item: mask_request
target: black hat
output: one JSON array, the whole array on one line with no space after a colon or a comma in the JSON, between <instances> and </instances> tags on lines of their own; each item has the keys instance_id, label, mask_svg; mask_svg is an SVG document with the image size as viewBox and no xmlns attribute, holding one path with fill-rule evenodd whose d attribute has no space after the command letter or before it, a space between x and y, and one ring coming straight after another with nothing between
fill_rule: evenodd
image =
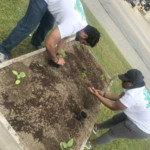
<instances>
[{"instance_id":1,"label":"black hat","mask_svg":"<svg viewBox=\"0 0 150 150\"><path fill-rule=\"evenodd\" d=\"M123 81L126 81L133 82L133 84L138 84L142 83L144 78L142 74L139 70L135 69L132 69L128 71L124 74L118 75L119 79Z\"/></svg>"}]
</instances>

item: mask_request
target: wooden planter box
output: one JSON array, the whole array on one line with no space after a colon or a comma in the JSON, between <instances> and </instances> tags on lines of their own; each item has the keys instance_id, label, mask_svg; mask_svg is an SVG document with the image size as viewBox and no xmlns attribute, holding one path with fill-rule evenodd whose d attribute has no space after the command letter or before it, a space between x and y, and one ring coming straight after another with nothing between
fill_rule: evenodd
<instances>
[{"instance_id":1,"label":"wooden planter box","mask_svg":"<svg viewBox=\"0 0 150 150\"><path fill-rule=\"evenodd\" d=\"M43 49L17 58L0 65L0 111L4 116L16 133L24 150L60 150L59 143L63 141L68 142L72 137L74 140L73 150L83 150L86 142L89 137L96 119L97 115L100 110L100 102L92 95L88 92L87 88L90 86L104 90L108 87L109 81L107 74L103 70L101 66L95 59L88 48L76 42L68 42L65 48L66 54L65 61L67 62L64 66L57 68L49 65L47 52ZM12 74L12 70L16 70L18 73L22 72L26 72L26 78L21 78L21 82L19 85L15 85L16 76ZM75 118L81 110L86 112L88 116L84 121L79 121ZM102 74L106 77L104 79L100 78Z\"/></svg>"}]
</instances>

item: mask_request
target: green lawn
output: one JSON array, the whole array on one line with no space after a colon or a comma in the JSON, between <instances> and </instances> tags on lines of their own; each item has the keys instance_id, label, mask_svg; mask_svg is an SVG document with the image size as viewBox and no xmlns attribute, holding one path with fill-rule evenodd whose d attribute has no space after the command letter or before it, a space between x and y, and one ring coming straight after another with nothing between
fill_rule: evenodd
<instances>
[{"instance_id":1,"label":"green lawn","mask_svg":"<svg viewBox=\"0 0 150 150\"><path fill-rule=\"evenodd\" d=\"M91 50L97 59L102 65L106 71L110 76L111 77L117 74L124 72L129 69L131 68L127 61L125 59L121 54L106 32L101 26L90 12L84 4L86 14L87 14L88 23L96 27L101 33L101 39L97 46L95 48L91 48ZM28 5L29 0L0 0L0 42L2 42L8 35L17 23L18 20L23 17ZM142 141L130 140L117 140L109 144L98 147L96 147L92 150L149 150L150 145L150 141L146 141L146 140ZM29 41L31 37L29 37L26 39L12 51L11 58L13 58L21 55L35 50L33 46L29 44ZM98 115L98 122L104 121L105 120L112 116L112 115L116 113L111 111L105 107L104 108L103 106L101 111ZM122 91L120 83L118 79L116 79L113 84L110 92L115 93L119 93ZM94 138L93 134L90 138Z\"/></svg>"}]
</instances>

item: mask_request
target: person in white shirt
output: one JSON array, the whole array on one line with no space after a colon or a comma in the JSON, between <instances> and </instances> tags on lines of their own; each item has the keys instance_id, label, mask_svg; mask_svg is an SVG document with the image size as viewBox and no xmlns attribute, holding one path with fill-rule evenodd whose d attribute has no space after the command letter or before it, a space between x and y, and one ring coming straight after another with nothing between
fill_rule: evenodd
<instances>
[{"instance_id":1,"label":"person in white shirt","mask_svg":"<svg viewBox=\"0 0 150 150\"><path fill-rule=\"evenodd\" d=\"M150 92L146 89L143 75L142 75L141 71L140 71L136 69L131 69L124 74L118 75L119 78L122 82L122 86L125 90L126 91L118 95L106 93L100 90L93 87L88 88L89 92L96 96L104 105L110 109L115 111L119 111L122 110L123 112L116 115L112 118L100 124L95 124L93 130L95 134L101 129L103 129L108 128L109 130L105 133L99 137L93 140L87 142L86 147L87 149L91 149L94 145L99 145L106 144L114 140L119 138L138 139L143 139L150 138ZM113 103L105 99L106 98L115 102L113 102Z\"/></svg>"},{"instance_id":2,"label":"person in white shirt","mask_svg":"<svg viewBox=\"0 0 150 150\"><path fill-rule=\"evenodd\" d=\"M56 22L56 27L51 31L46 40L46 47L52 60L57 64L60 65L64 65L65 63L64 59L59 55L56 54L55 48L57 47L58 54L61 54L61 50L64 46L67 39L68 38L73 35L76 34L76 40L81 42L83 44L88 45L92 47L96 45L100 39L100 35L99 31L95 28L89 25L88 25L83 8L82 3L78 0L30 0L28 8L26 13L24 17L19 21L17 25L6 39L1 43L0 44L0 62L6 61L12 49L16 46L30 34L37 26L39 24L38 28L37 29L34 33L30 42L32 45L36 46L37 49L41 48L41 44L47 34L53 27L55 22Z\"/></svg>"}]
</instances>

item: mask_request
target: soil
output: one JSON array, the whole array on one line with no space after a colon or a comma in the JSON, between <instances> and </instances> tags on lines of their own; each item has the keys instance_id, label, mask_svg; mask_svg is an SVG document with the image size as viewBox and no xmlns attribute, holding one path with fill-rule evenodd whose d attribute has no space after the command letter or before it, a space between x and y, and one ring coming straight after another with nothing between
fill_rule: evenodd
<instances>
[{"instance_id":1,"label":"soil","mask_svg":"<svg viewBox=\"0 0 150 150\"><path fill-rule=\"evenodd\" d=\"M44 52L26 59L24 61L15 63L0 70L0 85L1 83L0 92L0 110L5 117L18 134L21 142L26 150L60 150L59 143L63 141L69 141L72 137L74 140L73 150L79 150L83 142L90 134L90 128L92 128L96 119L97 115L100 110L100 102L92 95L88 91L86 87L93 86L102 90L107 88L109 80L102 68L97 62L87 47L79 44L78 42L70 42L65 46L66 55L65 59L66 63L64 66L58 68L51 66L48 62L48 56L47 52ZM21 79L21 83L18 85L14 85L16 78L12 73L12 69L20 73L22 71L26 73L26 77ZM85 111L88 116L84 121L79 121L76 119L77 115L81 111ZM106 80L102 80L100 76L104 74ZM84 71L86 73L86 77L81 76Z\"/></svg>"}]
</instances>

